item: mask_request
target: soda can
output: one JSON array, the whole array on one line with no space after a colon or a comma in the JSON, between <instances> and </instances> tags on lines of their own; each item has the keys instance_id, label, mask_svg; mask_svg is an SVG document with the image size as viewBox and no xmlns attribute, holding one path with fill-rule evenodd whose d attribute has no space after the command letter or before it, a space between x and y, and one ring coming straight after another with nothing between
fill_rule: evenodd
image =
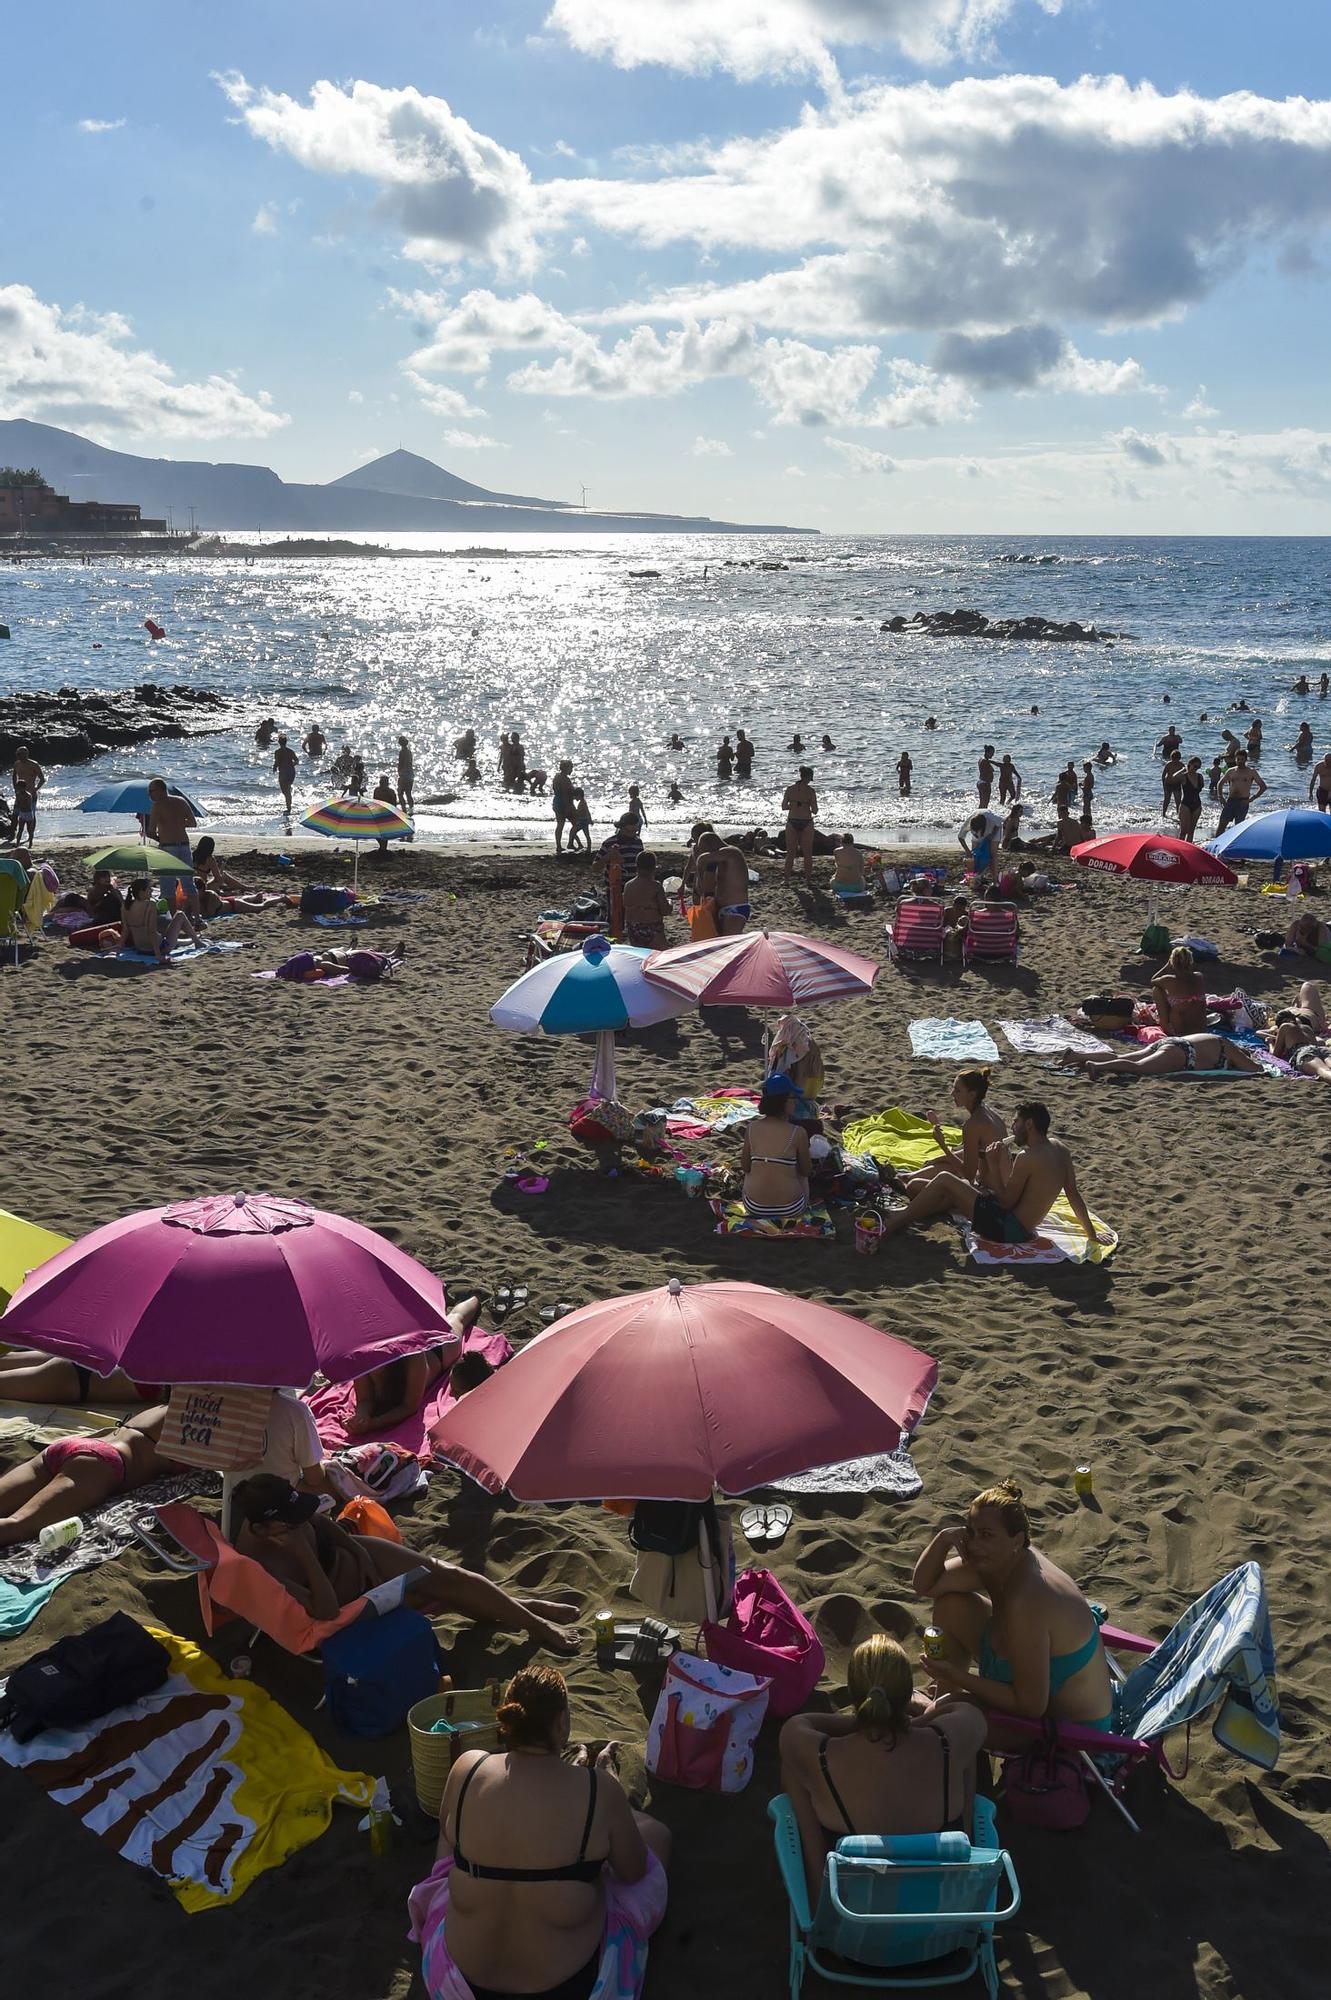
<instances>
[{"instance_id":1,"label":"soda can","mask_svg":"<svg viewBox=\"0 0 1331 2000\"><path fill-rule=\"evenodd\" d=\"M252 1668L252 1658L247 1652L241 1652L234 1656L229 1663L229 1672L232 1678L247 1679L251 1676Z\"/></svg>"},{"instance_id":2,"label":"soda can","mask_svg":"<svg viewBox=\"0 0 1331 2000\"><path fill-rule=\"evenodd\" d=\"M1092 1495L1094 1490L1092 1467L1088 1462L1082 1462L1075 1465L1073 1477L1074 1490L1077 1495L1084 1498Z\"/></svg>"},{"instance_id":3,"label":"soda can","mask_svg":"<svg viewBox=\"0 0 1331 2000\"><path fill-rule=\"evenodd\" d=\"M939 1660L945 1657L946 1635L940 1628L931 1625L925 1628L923 1637L924 1651L927 1658L931 1660Z\"/></svg>"},{"instance_id":4,"label":"soda can","mask_svg":"<svg viewBox=\"0 0 1331 2000\"><path fill-rule=\"evenodd\" d=\"M594 1640L597 1647L610 1647L615 1643L614 1616L612 1611L602 1610L594 1616Z\"/></svg>"}]
</instances>

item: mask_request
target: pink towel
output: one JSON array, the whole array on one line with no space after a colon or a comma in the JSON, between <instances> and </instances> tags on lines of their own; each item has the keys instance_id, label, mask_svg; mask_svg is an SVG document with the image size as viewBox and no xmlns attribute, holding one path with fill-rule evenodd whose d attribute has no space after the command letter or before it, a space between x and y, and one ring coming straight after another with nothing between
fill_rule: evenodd
<instances>
[{"instance_id":1,"label":"pink towel","mask_svg":"<svg viewBox=\"0 0 1331 2000\"><path fill-rule=\"evenodd\" d=\"M444 1377L416 1414L388 1430L371 1434L376 1441L395 1443L417 1454L423 1464L429 1464L431 1453L429 1429L457 1399L451 1391L449 1375ZM351 1443L367 1442L365 1435L352 1439L346 1428L347 1420L354 1414L355 1400L353 1384L333 1384L305 1398L313 1414L320 1439L329 1452ZM502 1333L485 1333L473 1327L464 1338L463 1352L477 1352L494 1368L511 1358L514 1349Z\"/></svg>"}]
</instances>

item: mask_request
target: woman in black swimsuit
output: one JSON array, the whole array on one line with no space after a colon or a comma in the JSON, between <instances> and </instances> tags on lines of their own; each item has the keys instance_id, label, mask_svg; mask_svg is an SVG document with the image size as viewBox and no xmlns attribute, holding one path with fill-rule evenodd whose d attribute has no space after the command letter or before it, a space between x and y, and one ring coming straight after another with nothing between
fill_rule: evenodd
<instances>
[{"instance_id":1,"label":"woman in black swimsuit","mask_svg":"<svg viewBox=\"0 0 1331 2000\"><path fill-rule=\"evenodd\" d=\"M986 1719L975 1705L953 1701L938 1703L914 1692L911 1663L901 1644L883 1634L857 1645L848 1665L849 1715L804 1714L787 1721L780 1736L782 1787L791 1800L800 1832L811 1901L816 1904L828 1849L846 1834L886 1835L969 1829L975 1790L976 1761L986 1735Z\"/></svg>"},{"instance_id":2,"label":"woman in black swimsuit","mask_svg":"<svg viewBox=\"0 0 1331 2000\"><path fill-rule=\"evenodd\" d=\"M668 1830L633 1810L618 1782L616 1746L611 1742L589 1766L584 1750L575 1764L563 1761L570 1734L567 1687L558 1671L540 1666L515 1675L496 1714L503 1748L497 1753L466 1753L454 1763L441 1801L439 1853L427 1915L417 1912L426 1986L433 1996L456 1990L444 1980L450 1968L464 1977L477 2000L522 1994L525 2000L586 2000L596 1982L608 1936L622 1922L642 1941L664 1913Z\"/></svg>"},{"instance_id":3,"label":"woman in black swimsuit","mask_svg":"<svg viewBox=\"0 0 1331 2000\"><path fill-rule=\"evenodd\" d=\"M464 1336L479 1316L480 1300L471 1295L449 1311L450 1334L442 1336L435 1345L387 1364L358 1378L355 1383L355 1410L346 1423L347 1435L359 1437L384 1433L417 1413L460 1355Z\"/></svg>"}]
</instances>

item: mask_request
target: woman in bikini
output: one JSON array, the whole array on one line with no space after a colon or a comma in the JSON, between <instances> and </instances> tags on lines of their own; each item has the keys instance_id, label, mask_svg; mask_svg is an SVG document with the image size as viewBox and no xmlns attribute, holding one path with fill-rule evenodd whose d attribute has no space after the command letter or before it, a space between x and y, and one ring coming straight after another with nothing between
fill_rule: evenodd
<instances>
[{"instance_id":1,"label":"woman in bikini","mask_svg":"<svg viewBox=\"0 0 1331 2000\"><path fill-rule=\"evenodd\" d=\"M802 1215L808 1206L808 1185L811 1166L807 1131L790 1120L791 1102L798 1089L789 1077L777 1071L765 1079L760 1097L758 1116L745 1124L741 1151L742 1199L748 1215L761 1219L782 1220Z\"/></svg>"},{"instance_id":2,"label":"woman in bikini","mask_svg":"<svg viewBox=\"0 0 1331 2000\"><path fill-rule=\"evenodd\" d=\"M1273 1054L1287 1062L1298 1072L1331 1082L1331 1045L1325 1038L1325 1027L1319 1032L1309 1014L1281 1008L1274 1016L1273 1029L1269 1031L1267 1038Z\"/></svg>"},{"instance_id":3,"label":"woman in bikini","mask_svg":"<svg viewBox=\"0 0 1331 2000\"><path fill-rule=\"evenodd\" d=\"M55 1440L31 1460L0 1477L0 1548L33 1539L42 1527L71 1517L155 1478L181 1470L181 1466L163 1457L157 1447L167 1406L160 1403L103 1435L75 1435Z\"/></svg>"},{"instance_id":4,"label":"woman in bikini","mask_svg":"<svg viewBox=\"0 0 1331 2000\"><path fill-rule=\"evenodd\" d=\"M787 813L784 881L791 882L796 852L802 856L804 880L811 883L813 879L812 867L814 823L818 809L817 795L812 783L814 773L812 767L800 766L798 780L786 789L782 801L782 810Z\"/></svg>"},{"instance_id":5,"label":"woman in bikini","mask_svg":"<svg viewBox=\"0 0 1331 2000\"><path fill-rule=\"evenodd\" d=\"M1206 979L1196 968L1193 951L1187 946L1177 946L1171 951L1168 961L1152 979L1151 986L1159 1024L1167 1036L1184 1037L1205 1033L1207 1021Z\"/></svg>"},{"instance_id":6,"label":"woman in bikini","mask_svg":"<svg viewBox=\"0 0 1331 2000\"><path fill-rule=\"evenodd\" d=\"M0 1354L0 1396L3 1400L74 1406L92 1404L95 1408L133 1404L154 1404L163 1400L167 1392L162 1384L138 1382L118 1369L103 1377L86 1367L32 1348L14 1347Z\"/></svg>"},{"instance_id":7,"label":"woman in bikini","mask_svg":"<svg viewBox=\"0 0 1331 2000\"><path fill-rule=\"evenodd\" d=\"M1139 1076L1191 1071L1207 1072L1227 1070L1247 1074L1263 1074L1263 1066L1242 1045L1215 1033L1194 1033L1170 1036L1127 1055L1101 1055L1066 1050L1060 1059L1065 1066L1083 1069L1091 1077L1108 1075Z\"/></svg>"},{"instance_id":8,"label":"woman in bikini","mask_svg":"<svg viewBox=\"0 0 1331 2000\"><path fill-rule=\"evenodd\" d=\"M951 1172L977 1187L980 1183L980 1160L985 1148L1004 1142L1007 1136L1003 1121L987 1106L986 1099L991 1077L991 1070L986 1066L964 1070L957 1075L952 1091L953 1102L965 1115L962 1131L962 1146L959 1155L948 1147L941 1124L936 1117L930 1121L933 1137L940 1150L940 1157L907 1176L890 1175L885 1177L898 1182L908 1195L917 1192L926 1182L942 1172Z\"/></svg>"},{"instance_id":9,"label":"woman in bikini","mask_svg":"<svg viewBox=\"0 0 1331 2000\"><path fill-rule=\"evenodd\" d=\"M985 1720L973 1706L955 1701L939 1702L914 1692L911 1661L897 1640L877 1634L854 1648L847 1671L850 1714L800 1714L785 1722L780 1734L781 1786L791 1801L800 1833L811 1903L816 1906L828 1850L845 1835L902 1835L957 1830L969 1833L976 1783L976 1762L985 1739Z\"/></svg>"},{"instance_id":10,"label":"woman in bikini","mask_svg":"<svg viewBox=\"0 0 1331 2000\"><path fill-rule=\"evenodd\" d=\"M554 1668L528 1667L512 1678L497 1714L501 1750L463 1753L453 1764L441 1802L436 1869L411 1895L412 1935L421 1943L424 1983L433 2000L454 2000L466 1989L478 2000L586 2000L594 1988L608 2000L629 2000L641 1987L649 1938L664 1916L670 1836L665 1826L633 1810L618 1780L617 1747L612 1741L591 1762L584 1747L566 1762L570 1731L567 1686Z\"/></svg>"},{"instance_id":11,"label":"woman in bikini","mask_svg":"<svg viewBox=\"0 0 1331 2000\"><path fill-rule=\"evenodd\" d=\"M1030 1525L1018 1484L1009 1478L980 1493L971 1503L962 1527L945 1527L935 1535L914 1566L913 1587L918 1596L932 1601L932 1622L946 1634L945 1657L928 1663L941 1692L963 1696L988 1711L1035 1719L1046 1716L1109 1732L1113 1726L1111 1684L1095 1614L1075 1582L1032 1546ZM1028 1739L991 1718L986 1741L997 1750L1024 1747Z\"/></svg>"},{"instance_id":12,"label":"woman in bikini","mask_svg":"<svg viewBox=\"0 0 1331 2000\"><path fill-rule=\"evenodd\" d=\"M448 1312L451 1333L426 1349L400 1358L355 1379L355 1410L345 1425L348 1435L360 1437L385 1432L418 1413L461 1354L464 1337L479 1315L480 1300L471 1295Z\"/></svg>"}]
</instances>

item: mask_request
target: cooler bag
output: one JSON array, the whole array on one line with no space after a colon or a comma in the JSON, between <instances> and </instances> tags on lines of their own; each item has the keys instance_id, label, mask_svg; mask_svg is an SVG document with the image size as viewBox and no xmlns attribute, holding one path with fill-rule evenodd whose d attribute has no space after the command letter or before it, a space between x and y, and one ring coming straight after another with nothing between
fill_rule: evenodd
<instances>
[{"instance_id":1,"label":"cooler bag","mask_svg":"<svg viewBox=\"0 0 1331 2000\"><path fill-rule=\"evenodd\" d=\"M784 1718L798 1712L819 1680L825 1664L825 1652L812 1627L769 1570L750 1567L735 1580L732 1611L724 1623L708 1622L702 1627L702 1640L709 1662L767 1677L770 1682L769 1708L772 1715Z\"/></svg>"},{"instance_id":2,"label":"cooler bag","mask_svg":"<svg viewBox=\"0 0 1331 2000\"><path fill-rule=\"evenodd\" d=\"M680 1651L670 1659L648 1736L645 1759L647 1770L660 1779L691 1788L727 1793L743 1790L753 1772L753 1744L766 1712L770 1682L765 1678L734 1670Z\"/></svg>"},{"instance_id":3,"label":"cooler bag","mask_svg":"<svg viewBox=\"0 0 1331 2000\"><path fill-rule=\"evenodd\" d=\"M432 1625L422 1613L402 1606L378 1617L363 1617L322 1639L320 1647L325 1671L325 1693L329 1716L338 1727L350 1734L371 1738L389 1735L404 1724L409 1708L438 1691L442 1659Z\"/></svg>"}]
</instances>

